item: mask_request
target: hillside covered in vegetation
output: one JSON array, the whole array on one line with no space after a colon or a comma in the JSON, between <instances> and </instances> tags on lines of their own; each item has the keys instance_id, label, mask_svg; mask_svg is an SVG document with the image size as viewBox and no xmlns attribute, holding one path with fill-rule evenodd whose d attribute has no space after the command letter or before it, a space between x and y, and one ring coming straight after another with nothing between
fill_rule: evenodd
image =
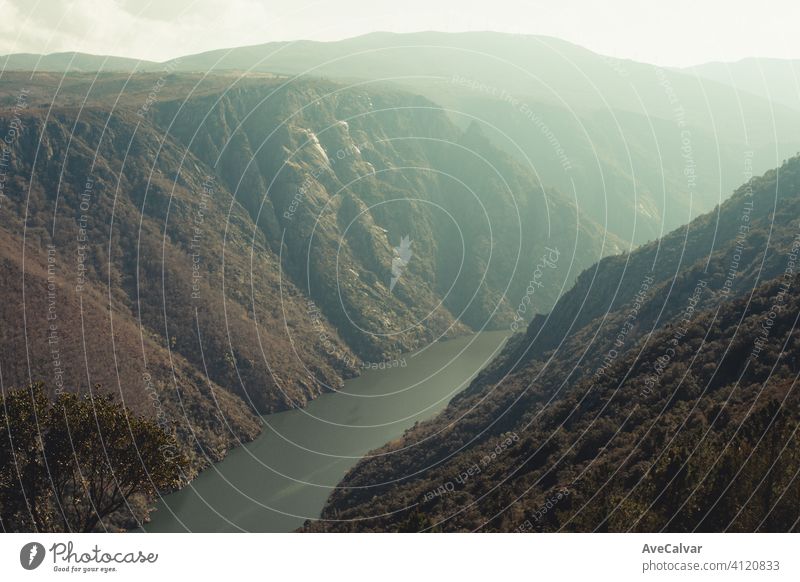
<instances>
[{"instance_id":1,"label":"hillside covered in vegetation","mask_svg":"<svg viewBox=\"0 0 800 582\"><path fill-rule=\"evenodd\" d=\"M608 258L582 274L549 315L539 316L438 418L420 425L355 467L331 497L321 520L307 525L310 530L587 531L794 531L800 516L797 445L797 319L800 312L798 208L800 201L800 159L794 158L775 171L747 183L719 209L628 255Z\"/></svg>"}]
</instances>

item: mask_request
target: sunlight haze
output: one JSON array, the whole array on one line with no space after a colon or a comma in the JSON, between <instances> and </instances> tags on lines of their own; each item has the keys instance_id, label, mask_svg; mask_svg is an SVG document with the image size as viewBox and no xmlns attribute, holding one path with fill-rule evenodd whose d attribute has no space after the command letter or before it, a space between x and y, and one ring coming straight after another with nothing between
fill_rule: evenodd
<instances>
[{"instance_id":1,"label":"sunlight haze","mask_svg":"<svg viewBox=\"0 0 800 582\"><path fill-rule=\"evenodd\" d=\"M143 2L128 0L39 0L1 0L0 54L75 51L163 61L171 58L214 49L297 39L336 40L379 30L398 32L436 30L449 32L483 30L559 37L606 55L667 66L688 66L710 61L735 61L748 57L798 58L800 41L793 27L800 17L800 3L784 0L761 2L750 9L735 8L720 0L699 2L687 0L669 2L622 0L599 3L572 0L554 1L499 0L491 3L473 0L409 1L401 3L364 0L344 0L336 2L273 0L230 0L223 11L211 0L170 0Z\"/></svg>"}]
</instances>

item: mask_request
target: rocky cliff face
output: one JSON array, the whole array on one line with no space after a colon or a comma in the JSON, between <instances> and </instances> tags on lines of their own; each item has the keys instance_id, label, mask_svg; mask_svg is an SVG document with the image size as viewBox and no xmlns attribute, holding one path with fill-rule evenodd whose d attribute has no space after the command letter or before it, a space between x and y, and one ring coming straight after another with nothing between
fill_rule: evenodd
<instances>
[{"instance_id":1,"label":"rocky cliff face","mask_svg":"<svg viewBox=\"0 0 800 582\"><path fill-rule=\"evenodd\" d=\"M353 89L316 81L240 82L222 93L187 102L170 102L158 107L154 118L198 157L216 169L238 203L248 211L290 275L336 327L361 358L374 360L464 331L511 325L545 247L556 249L561 268L537 298L536 311L547 311L569 274L568 260L583 265L596 256L619 250L620 242L612 236L605 240L600 226L579 217L576 208L558 193L540 190L534 176L491 145L475 125L462 133L433 102L397 91ZM410 255L399 277L391 272L402 239L408 240Z\"/></svg>"}]
</instances>

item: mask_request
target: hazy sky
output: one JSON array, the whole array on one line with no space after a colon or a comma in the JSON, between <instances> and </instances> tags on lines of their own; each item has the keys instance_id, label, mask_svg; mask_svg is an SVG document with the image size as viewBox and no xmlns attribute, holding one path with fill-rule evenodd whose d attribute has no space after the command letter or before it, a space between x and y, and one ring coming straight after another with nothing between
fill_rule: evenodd
<instances>
[{"instance_id":1,"label":"hazy sky","mask_svg":"<svg viewBox=\"0 0 800 582\"><path fill-rule=\"evenodd\" d=\"M556 36L608 55L664 65L687 65L714 60L737 60L747 56L800 58L800 34L796 31L800 16L800 0L661 0L547 0L185 0L0 0L0 54L15 52L49 53L69 50L160 60L211 49L293 39L335 40L378 30L396 31L439 30L448 31L487 30Z\"/></svg>"}]
</instances>

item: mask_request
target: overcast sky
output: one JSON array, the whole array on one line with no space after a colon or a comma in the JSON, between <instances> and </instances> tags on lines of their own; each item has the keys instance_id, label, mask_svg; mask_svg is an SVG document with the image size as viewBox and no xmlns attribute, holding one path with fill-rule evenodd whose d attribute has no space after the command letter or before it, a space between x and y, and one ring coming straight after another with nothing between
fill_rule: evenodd
<instances>
[{"instance_id":1,"label":"overcast sky","mask_svg":"<svg viewBox=\"0 0 800 582\"><path fill-rule=\"evenodd\" d=\"M460 31L487 30L556 36L608 55L663 65L682 66L714 60L734 61L749 56L800 58L800 0L659 0L479 0L177 0L0 0L0 54L19 52L47 53L72 50L161 61L206 50L274 41L302 39L333 40L380 30L400 32L424 30Z\"/></svg>"}]
</instances>

